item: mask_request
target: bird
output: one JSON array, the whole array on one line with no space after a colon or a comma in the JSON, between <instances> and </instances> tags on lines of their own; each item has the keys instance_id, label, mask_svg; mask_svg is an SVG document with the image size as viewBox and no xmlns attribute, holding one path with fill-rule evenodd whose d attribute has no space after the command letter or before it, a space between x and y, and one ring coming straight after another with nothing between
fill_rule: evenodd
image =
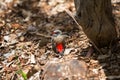
<instances>
[{"instance_id":1,"label":"bird","mask_svg":"<svg viewBox=\"0 0 120 80\"><path fill-rule=\"evenodd\" d=\"M55 53L61 56L65 55L64 54L65 48L65 39L67 35L63 34L61 30L54 30L52 33L52 41L51 39L52 44L52 48Z\"/></svg>"}]
</instances>

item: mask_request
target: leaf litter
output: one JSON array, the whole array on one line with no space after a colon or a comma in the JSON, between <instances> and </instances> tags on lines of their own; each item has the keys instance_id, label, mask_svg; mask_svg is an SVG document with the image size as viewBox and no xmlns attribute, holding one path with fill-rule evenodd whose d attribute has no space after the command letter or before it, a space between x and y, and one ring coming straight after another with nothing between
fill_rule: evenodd
<instances>
[{"instance_id":1,"label":"leaf litter","mask_svg":"<svg viewBox=\"0 0 120 80\"><path fill-rule=\"evenodd\" d=\"M106 51L108 49L104 49L105 55L98 54L97 52L93 53L93 54L89 59L84 56L81 55L86 53L88 50L89 45L90 47L89 41L81 29L78 28L77 25L71 17L65 11L65 9L69 10L74 14L75 14L75 10L73 0L34 0L30 1L26 0L1 0L0 3L0 57L0 80L59 80L57 79L66 80L77 80L81 79L86 80L94 80L119 79L120 77L120 72L119 74L120 68L120 52L118 48L116 52L117 53L110 53ZM56 57L55 54L52 49L51 44L50 35L51 37L51 32L56 29L60 29L64 32L70 33L69 34L69 38L66 39L66 48L65 55L61 58ZM120 12L119 8L120 6L118 2L116 4L114 1L113 6L113 13L114 13L116 17L116 21L119 25L120 17L119 11Z\"/></svg>"}]
</instances>

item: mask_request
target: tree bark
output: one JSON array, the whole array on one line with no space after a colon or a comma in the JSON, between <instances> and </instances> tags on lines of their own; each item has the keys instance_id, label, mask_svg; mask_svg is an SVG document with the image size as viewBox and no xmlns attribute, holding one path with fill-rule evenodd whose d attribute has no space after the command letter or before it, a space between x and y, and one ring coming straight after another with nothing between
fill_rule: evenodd
<instances>
[{"instance_id":1,"label":"tree bark","mask_svg":"<svg viewBox=\"0 0 120 80\"><path fill-rule=\"evenodd\" d=\"M112 41L116 39L117 38L117 34L115 26L115 23L112 12L111 0L74 0L75 4L76 11L76 15L78 19L78 23L82 26L83 30L89 39L98 47L102 47L109 46L111 42Z\"/></svg>"}]
</instances>

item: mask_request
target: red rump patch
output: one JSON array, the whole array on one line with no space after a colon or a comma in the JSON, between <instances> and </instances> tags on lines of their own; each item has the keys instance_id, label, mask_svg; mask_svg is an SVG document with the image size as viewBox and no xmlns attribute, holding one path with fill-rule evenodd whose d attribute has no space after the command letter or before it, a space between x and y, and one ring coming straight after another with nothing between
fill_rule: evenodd
<instances>
[{"instance_id":1,"label":"red rump patch","mask_svg":"<svg viewBox=\"0 0 120 80\"><path fill-rule=\"evenodd\" d=\"M63 45L64 44L60 43L59 44L58 43L56 47L59 53L61 53L62 52L64 48L63 49Z\"/></svg>"}]
</instances>

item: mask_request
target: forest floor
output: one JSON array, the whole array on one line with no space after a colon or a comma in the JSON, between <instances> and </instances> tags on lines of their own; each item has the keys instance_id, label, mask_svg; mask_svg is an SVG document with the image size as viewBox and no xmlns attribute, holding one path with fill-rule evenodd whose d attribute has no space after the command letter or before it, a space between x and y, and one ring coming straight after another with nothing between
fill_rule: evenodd
<instances>
[{"instance_id":1,"label":"forest floor","mask_svg":"<svg viewBox=\"0 0 120 80\"><path fill-rule=\"evenodd\" d=\"M101 50L106 54L99 54L98 52L94 52L88 59L85 55L89 49L91 45L88 39L72 18L65 10L65 9L71 11L74 16L75 12L74 4L73 0L10 0L12 1L6 0L1 0L0 3L0 80L56 80L60 79L61 80L119 80L120 78L120 51L118 47L115 51L116 52L110 52L110 49L104 48ZM54 29L59 29L68 34L69 36L66 40L66 50L65 54L62 58L58 58L55 54L52 49L50 36L51 36L52 31L56 30ZM116 23L119 25L120 23L120 3L114 3L113 6L113 12L115 16ZM71 68L72 69L67 71L66 66L66 65ZM56 72L56 70L62 69L60 72ZM119 27L117 28L118 32L119 32ZM55 76L52 75L53 72ZM62 75L64 72L64 76Z\"/></svg>"}]
</instances>

